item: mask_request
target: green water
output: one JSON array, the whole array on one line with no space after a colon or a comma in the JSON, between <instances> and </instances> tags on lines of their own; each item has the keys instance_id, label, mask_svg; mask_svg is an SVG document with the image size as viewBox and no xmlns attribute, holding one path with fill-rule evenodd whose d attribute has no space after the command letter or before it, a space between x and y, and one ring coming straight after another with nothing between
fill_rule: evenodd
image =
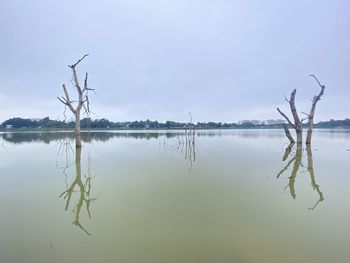
<instances>
[{"instance_id":1,"label":"green water","mask_svg":"<svg viewBox=\"0 0 350 263\"><path fill-rule=\"evenodd\" d=\"M81 262L150 262L154 263L177 262L350 262L350 173L350 130L315 130L312 148L294 148L286 153L287 142L281 130L229 130L225 131L198 131L195 147L186 148L182 135L175 131L131 132L95 132L83 134L83 150L77 152L68 145L74 145L71 133L0 133L0 263Z\"/></svg>"}]
</instances>

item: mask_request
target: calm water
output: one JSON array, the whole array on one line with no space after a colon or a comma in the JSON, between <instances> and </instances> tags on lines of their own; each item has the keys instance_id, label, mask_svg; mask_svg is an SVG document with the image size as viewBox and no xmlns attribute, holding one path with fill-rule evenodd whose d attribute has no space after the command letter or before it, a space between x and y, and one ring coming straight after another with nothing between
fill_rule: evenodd
<instances>
[{"instance_id":1,"label":"calm water","mask_svg":"<svg viewBox=\"0 0 350 263\"><path fill-rule=\"evenodd\" d=\"M283 132L278 130L230 130L226 131L199 131L195 146L186 149L183 136L177 132L94 132L83 135L84 146L81 152L76 152L70 146L73 142L71 133L0 133L0 263L83 262L131 262L135 263L198 262L350 262L350 173L350 130L325 130L315 131L312 148L293 148L289 153Z\"/></svg>"}]
</instances>

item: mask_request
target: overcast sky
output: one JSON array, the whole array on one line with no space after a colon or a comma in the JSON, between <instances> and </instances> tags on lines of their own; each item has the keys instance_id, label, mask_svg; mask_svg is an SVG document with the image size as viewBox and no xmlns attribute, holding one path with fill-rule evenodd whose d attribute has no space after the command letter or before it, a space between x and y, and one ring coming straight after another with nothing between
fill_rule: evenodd
<instances>
[{"instance_id":1,"label":"overcast sky","mask_svg":"<svg viewBox=\"0 0 350 263\"><path fill-rule=\"evenodd\" d=\"M96 89L97 95L91 94L92 118L107 118L114 121L135 120L141 119L186 121L190 110L195 121L212 121L233 122L245 119L259 119L280 118L276 110L277 105L287 111L284 95L288 96L293 89L297 87L297 104L299 111L309 111L310 100L320 89L308 75L314 73L326 86L326 92L317 109L316 120L342 119L350 116L350 1L332 0L299 1L223 0L190 0L98 1L0 0L0 122L14 116L34 118L49 116L54 119L63 119L63 107L55 97L62 95L62 82L71 87L71 73L67 65L72 64L86 53L91 53L78 68L79 73L89 72L90 87Z\"/></svg>"}]
</instances>

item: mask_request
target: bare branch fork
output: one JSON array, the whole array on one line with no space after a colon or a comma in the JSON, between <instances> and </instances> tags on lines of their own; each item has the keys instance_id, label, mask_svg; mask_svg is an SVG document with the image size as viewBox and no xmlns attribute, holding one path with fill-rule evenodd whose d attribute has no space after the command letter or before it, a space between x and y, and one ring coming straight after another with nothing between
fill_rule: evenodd
<instances>
[{"instance_id":1,"label":"bare branch fork","mask_svg":"<svg viewBox=\"0 0 350 263\"><path fill-rule=\"evenodd\" d=\"M69 108L75 117L75 127L76 147L79 148L81 147L80 128L80 117L81 109L83 108L85 113L89 116L90 110L89 99L88 95L88 91L94 91L94 89L88 88L88 73L85 74L84 84L83 88L80 86L77 74L76 67L79 63L85 59L90 54L86 54L75 63L67 66L72 69L73 77L73 84L77 90L78 96L78 101L71 100L65 84L62 85L65 96L57 97L60 102ZM76 107L73 106L73 103L77 103Z\"/></svg>"}]
</instances>

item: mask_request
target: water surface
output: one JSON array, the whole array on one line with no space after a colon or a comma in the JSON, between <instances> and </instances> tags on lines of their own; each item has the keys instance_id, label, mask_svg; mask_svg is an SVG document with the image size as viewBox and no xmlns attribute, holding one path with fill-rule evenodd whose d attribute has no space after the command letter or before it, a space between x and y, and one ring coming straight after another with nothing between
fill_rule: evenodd
<instances>
[{"instance_id":1,"label":"water surface","mask_svg":"<svg viewBox=\"0 0 350 263\"><path fill-rule=\"evenodd\" d=\"M350 182L350 130L315 130L312 147L288 148L287 142L281 130L212 130L197 132L195 147L186 148L182 131L129 131L107 132L97 131L83 134L83 149L75 152L72 134L67 132L33 133L0 133L0 262L31 262L35 263L44 262L196 262L349 262Z\"/></svg>"}]
</instances>

